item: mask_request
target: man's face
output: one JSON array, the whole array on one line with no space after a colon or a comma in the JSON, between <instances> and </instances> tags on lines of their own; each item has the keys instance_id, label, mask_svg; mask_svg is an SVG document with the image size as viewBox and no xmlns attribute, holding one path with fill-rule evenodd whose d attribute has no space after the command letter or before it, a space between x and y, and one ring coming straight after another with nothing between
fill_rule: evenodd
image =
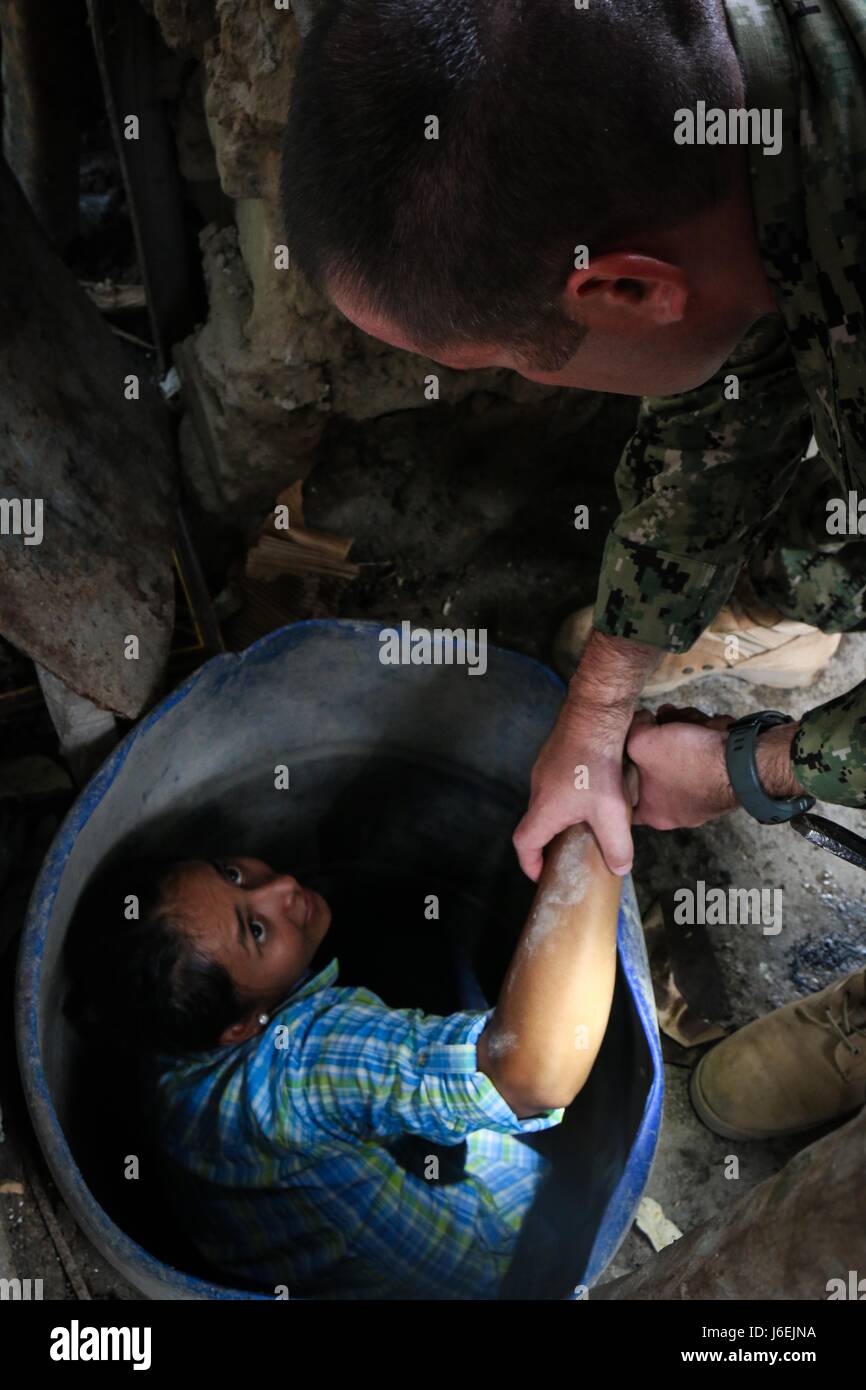
<instances>
[{"instance_id":1,"label":"man's face","mask_svg":"<svg viewBox=\"0 0 866 1390\"><path fill-rule=\"evenodd\" d=\"M331 922L331 910L320 895L301 886L294 877L277 873L262 861L240 855L214 861L196 860L183 863L169 877L163 889L161 907L179 916L200 949L224 965L241 996L250 1000L251 1011L267 1009L282 1001L305 971Z\"/></svg>"}]
</instances>

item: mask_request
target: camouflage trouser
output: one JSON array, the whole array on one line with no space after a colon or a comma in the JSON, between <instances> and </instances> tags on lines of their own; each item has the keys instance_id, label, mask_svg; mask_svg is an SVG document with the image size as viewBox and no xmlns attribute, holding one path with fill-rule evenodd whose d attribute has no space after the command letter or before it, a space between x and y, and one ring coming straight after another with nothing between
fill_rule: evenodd
<instances>
[{"instance_id":1,"label":"camouflage trouser","mask_svg":"<svg viewBox=\"0 0 866 1390\"><path fill-rule=\"evenodd\" d=\"M791 488L746 568L758 595L779 609L785 617L812 624L826 632L851 631L866 628L866 535L847 540L827 535L827 500L840 498L840 484L822 459L815 457Z\"/></svg>"}]
</instances>

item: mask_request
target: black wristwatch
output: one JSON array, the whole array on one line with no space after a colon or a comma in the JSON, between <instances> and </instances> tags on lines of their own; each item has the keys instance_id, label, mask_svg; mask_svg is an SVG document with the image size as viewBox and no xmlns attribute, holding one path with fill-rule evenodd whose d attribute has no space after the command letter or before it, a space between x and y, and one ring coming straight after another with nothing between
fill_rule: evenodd
<instances>
[{"instance_id":1,"label":"black wristwatch","mask_svg":"<svg viewBox=\"0 0 866 1390\"><path fill-rule=\"evenodd\" d=\"M755 746L758 736L767 728L792 722L791 717L777 711L767 710L748 715L729 726L725 753L727 769L732 788L739 802L753 818L764 824L778 824L787 822L815 805L815 798L806 794L788 799L777 799L770 796L762 786L757 773Z\"/></svg>"}]
</instances>

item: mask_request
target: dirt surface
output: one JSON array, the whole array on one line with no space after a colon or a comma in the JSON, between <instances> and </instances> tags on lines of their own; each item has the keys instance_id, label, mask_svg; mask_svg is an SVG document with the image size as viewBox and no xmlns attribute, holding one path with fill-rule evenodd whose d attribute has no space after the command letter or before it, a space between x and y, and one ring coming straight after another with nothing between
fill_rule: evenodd
<instances>
[{"instance_id":1,"label":"dirt surface","mask_svg":"<svg viewBox=\"0 0 866 1390\"><path fill-rule=\"evenodd\" d=\"M516 407L482 394L459 406L437 405L382 417L359 426L344 424L329 429L304 489L306 523L356 538L351 558L365 566L363 576L336 596L338 615L428 625L487 628L488 640L546 661L557 624L574 608L592 600L606 532L617 510L612 474L618 455L634 424L636 400L563 391L551 402ZM575 507L589 508L587 529L575 529Z\"/></svg>"}]
</instances>

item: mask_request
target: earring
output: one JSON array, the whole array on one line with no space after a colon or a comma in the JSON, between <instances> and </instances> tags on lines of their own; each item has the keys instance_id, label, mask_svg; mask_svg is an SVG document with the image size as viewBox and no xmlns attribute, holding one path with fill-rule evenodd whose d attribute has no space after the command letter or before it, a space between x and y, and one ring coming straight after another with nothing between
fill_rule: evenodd
<instances>
[{"instance_id":1,"label":"earring","mask_svg":"<svg viewBox=\"0 0 866 1390\"><path fill-rule=\"evenodd\" d=\"M265 1013L263 1013L258 1016L258 1022L261 1027L265 1027L269 1021L269 1016Z\"/></svg>"}]
</instances>

